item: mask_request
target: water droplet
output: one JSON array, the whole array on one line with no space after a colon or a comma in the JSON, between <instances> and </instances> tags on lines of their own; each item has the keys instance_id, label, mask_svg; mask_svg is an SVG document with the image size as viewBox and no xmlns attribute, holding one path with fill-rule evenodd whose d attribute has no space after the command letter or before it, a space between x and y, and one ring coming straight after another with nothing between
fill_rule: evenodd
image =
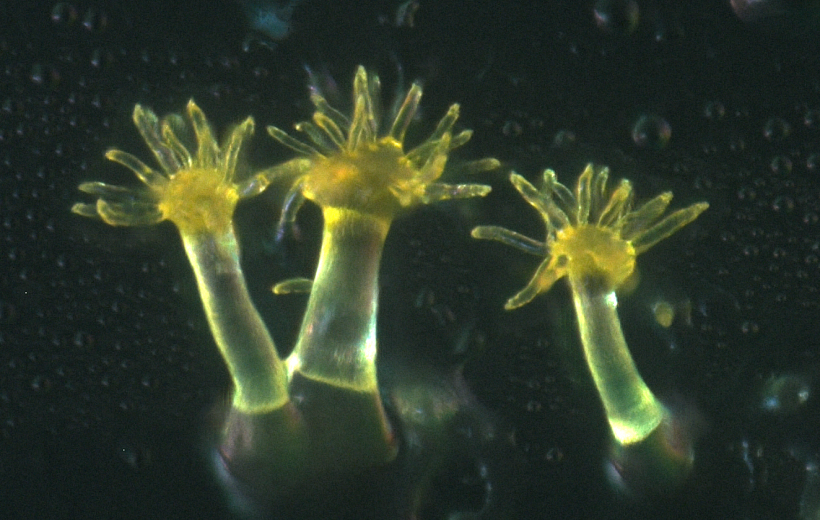
<instances>
[{"instance_id":1,"label":"water droplet","mask_svg":"<svg viewBox=\"0 0 820 520\"><path fill-rule=\"evenodd\" d=\"M804 125L808 128L812 129L816 129L820 128L820 110L816 109L808 109L804 114L803 119Z\"/></svg>"},{"instance_id":2,"label":"water droplet","mask_svg":"<svg viewBox=\"0 0 820 520\"><path fill-rule=\"evenodd\" d=\"M775 142L781 141L787 138L791 132L791 125L785 120L779 117L775 117L768 120L764 126L763 133L765 138L770 141Z\"/></svg>"},{"instance_id":3,"label":"water droplet","mask_svg":"<svg viewBox=\"0 0 820 520\"><path fill-rule=\"evenodd\" d=\"M502 134L506 136L518 136L522 134L523 130L522 126L516 121L509 120L504 123L502 130Z\"/></svg>"},{"instance_id":4,"label":"water droplet","mask_svg":"<svg viewBox=\"0 0 820 520\"><path fill-rule=\"evenodd\" d=\"M753 187L744 186L738 190L737 195L739 200L747 200L751 201L757 199L757 194Z\"/></svg>"},{"instance_id":5,"label":"water droplet","mask_svg":"<svg viewBox=\"0 0 820 520\"><path fill-rule=\"evenodd\" d=\"M790 197L786 196L779 196L772 202L772 209L777 212L790 212L794 210L795 204L794 200Z\"/></svg>"},{"instance_id":6,"label":"water droplet","mask_svg":"<svg viewBox=\"0 0 820 520\"><path fill-rule=\"evenodd\" d=\"M754 245L748 245L743 248L743 253L745 256L752 257L757 256L759 253L759 249Z\"/></svg>"},{"instance_id":7,"label":"water droplet","mask_svg":"<svg viewBox=\"0 0 820 520\"><path fill-rule=\"evenodd\" d=\"M98 11L93 8L89 8L86 12L83 18L82 24L85 29L90 32L96 32L104 30L107 26L108 22L107 15L102 11Z\"/></svg>"},{"instance_id":8,"label":"water droplet","mask_svg":"<svg viewBox=\"0 0 820 520\"><path fill-rule=\"evenodd\" d=\"M729 147L732 152L740 152L746 149L746 144L745 139L742 135L733 134L730 138L729 143Z\"/></svg>"},{"instance_id":9,"label":"water droplet","mask_svg":"<svg viewBox=\"0 0 820 520\"><path fill-rule=\"evenodd\" d=\"M765 382L761 392L761 408L766 412L778 414L788 414L793 413L800 409L811 396L811 388L807 378L801 375L793 374L784 374L777 376L772 376Z\"/></svg>"},{"instance_id":10,"label":"water droplet","mask_svg":"<svg viewBox=\"0 0 820 520\"><path fill-rule=\"evenodd\" d=\"M771 171L776 174L789 174L793 168L793 164L790 158L783 155L779 155L774 157L771 161L770 166Z\"/></svg>"},{"instance_id":11,"label":"water droplet","mask_svg":"<svg viewBox=\"0 0 820 520\"><path fill-rule=\"evenodd\" d=\"M41 64L35 63L32 67L31 71L29 76L32 82L38 85L42 84L44 79L43 74L43 68Z\"/></svg>"},{"instance_id":12,"label":"water droplet","mask_svg":"<svg viewBox=\"0 0 820 520\"><path fill-rule=\"evenodd\" d=\"M755 334L759 332L759 326L756 322L747 320L741 324L741 332L744 334Z\"/></svg>"},{"instance_id":13,"label":"water droplet","mask_svg":"<svg viewBox=\"0 0 820 520\"><path fill-rule=\"evenodd\" d=\"M666 120L659 116L651 114L641 116L634 125L632 131L632 138L636 145L641 148L645 148L662 149L667 145L671 137L672 130L670 125Z\"/></svg>"},{"instance_id":14,"label":"water droplet","mask_svg":"<svg viewBox=\"0 0 820 520\"><path fill-rule=\"evenodd\" d=\"M559 130L555 135L552 142L552 146L556 148L565 148L573 145L577 140L577 136L573 131L569 130Z\"/></svg>"},{"instance_id":15,"label":"water droplet","mask_svg":"<svg viewBox=\"0 0 820 520\"><path fill-rule=\"evenodd\" d=\"M53 23L58 24L69 24L73 22L77 19L77 11L74 6L65 2L58 2L52 9L50 17Z\"/></svg>"},{"instance_id":16,"label":"water droplet","mask_svg":"<svg viewBox=\"0 0 820 520\"><path fill-rule=\"evenodd\" d=\"M712 101L707 103L704 107L703 112L704 117L710 120L716 121L722 119L725 115L726 111L725 107L722 102L716 101Z\"/></svg>"},{"instance_id":17,"label":"water droplet","mask_svg":"<svg viewBox=\"0 0 820 520\"><path fill-rule=\"evenodd\" d=\"M640 11L638 3L633 0L597 0L594 5L593 12L595 22L598 27L608 33L615 33L628 34L633 32L638 26L640 19Z\"/></svg>"}]
</instances>

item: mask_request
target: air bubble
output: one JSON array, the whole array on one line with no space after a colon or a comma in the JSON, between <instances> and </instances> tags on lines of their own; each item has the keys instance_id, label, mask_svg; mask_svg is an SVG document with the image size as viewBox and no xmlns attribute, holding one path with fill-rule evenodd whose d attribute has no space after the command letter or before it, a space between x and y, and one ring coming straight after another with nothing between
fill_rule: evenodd
<instances>
[{"instance_id":1,"label":"air bubble","mask_svg":"<svg viewBox=\"0 0 820 520\"><path fill-rule=\"evenodd\" d=\"M597 0L594 5L593 10L593 14L596 25L601 29L609 33L619 33L628 34L633 32L638 26L640 19L640 11L638 3L633 0Z\"/></svg>"},{"instance_id":2,"label":"air bubble","mask_svg":"<svg viewBox=\"0 0 820 520\"><path fill-rule=\"evenodd\" d=\"M523 133L523 129L521 125L517 121L509 120L504 123L502 127L502 134L505 136L518 136Z\"/></svg>"},{"instance_id":3,"label":"air bubble","mask_svg":"<svg viewBox=\"0 0 820 520\"><path fill-rule=\"evenodd\" d=\"M37 63L32 66L32 68L29 77L34 84L41 85L44 79L43 72L43 68L41 64Z\"/></svg>"},{"instance_id":4,"label":"air bubble","mask_svg":"<svg viewBox=\"0 0 820 520\"><path fill-rule=\"evenodd\" d=\"M78 16L76 8L72 5L64 2L58 2L52 9L50 17L52 22L55 24L69 24L74 22Z\"/></svg>"},{"instance_id":5,"label":"air bubble","mask_svg":"<svg viewBox=\"0 0 820 520\"><path fill-rule=\"evenodd\" d=\"M784 374L777 376L772 376L765 383L761 392L761 408L765 411L774 414L790 414L796 412L807 402L811 395L811 387L806 377L796 374Z\"/></svg>"},{"instance_id":6,"label":"air bubble","mask_svg":"<svg viewBox=\"0 0 820 520\"><path fill-rule=\"evenodd\" d=\"M754 257L758 255L759 254L759 250L756 246L752 245L748 245L743 248L743 252L744 256L750 257Z\"/></svg>"},{"instance_id":7,"label":"air bubble","mask_svg":"<svg viewBox=\"0 0 820 520\"><path fill-rule=\"evenodd\" d=\"M741 324L741 332L744 334L755 334L759 332L759 326L756 322L747 320Z\"/></svg>"},{"instance_id":8,"label":"air bubble","mask_svg":"<svg viewBox=\"0 0 820 520\"><path fill-rule=\"evenodd\" d=\"M650 114L651 115L642 115L635 124L632 130L632 138L636 145L641 148L645 148L662 149L667 145L671 137L672 130L670 125L666 120L659 116Z\"/></svg>"},{"instance_id":9,"label":"air bubble","mask_svg":"<svg viewBox=\"0 0 820 520\"><path fill-rule=\"evenodd\" d=\"M820 154L816 153L812 153L807 157L806 162L806 166L809 171L818 171L820 168Z\"/></svg>"},{"instance_id":10,"label":"air bubble","mask_svg":"<svg viewBox=\"0 0 820 520\"><path fill-rule=\"evenodd\" d=\"M776 117L768 120L764 126L763 133L766 139L772 142L778 142L787 138L791 133L791 125L782 118Z\"/></svg>"},{"instance_id":11,"label":"air bubble","mask_svg":"<svg viewBox=\"0 0 820 520\"><path fill-rule=\"evenodd\" d=\"M108 24L107 15L102 11L98 11L93 8L89 8L86 12L83 18L82 24L85 29L90 32L104 31Z\"/></svg>"},{"instance_id":12,"label":"air bubble","mask_svg":"<svg viewBox=\"0 0 820 520\"><path fill-rule=\"evenodd\" d=\"M743 186L737 191L737 196L739 200L745 200L752 201L757 198L757 194L755 189L751 187L747 186Z\"/></svg>"},{"instance_id":13,"label":"air bubble","mask_svg":"<svg viewBox=\"0 0 820 520\"><path fill-rule=\"evenodd\" d=\"M745 137L735 134L730 137L729 143L729 147L732 152L742 152L746 147Z\"/></svg>"},{"instance_id":14,"label":"air bubble","mask_svg":"<svg viewBox=\"0 0 820 520\"><path fill-rule=\"evenodd\" d=\"M786 196L779 196L772 202L772 209L777 212L785 211L786 212L790 212L794 210L795 204L794 200L790 197Z\"/></svg>"},{"instance_id":15,"label":"air bubble","mask_svg":"<svg viewBox=\"0 0 820 520\"><path fill-rule=\"evenodd\" d=\"M716 101L711 101L704 106L703 112L704 118L715 121L723 119L725 115L726 111L725 107L722 102Z\"/></svg>"},{"instance_id":16,"label":"air bubble","mask_svg":"<svg viewBox=\"0 0 820 520\"><path fill-rule=\"evenodd\" d=\"M577 139L576 135L573 131L569 130L560 130L555 134L553 138L552 145L555 148L566 148L571 146L576 143Z\"/></svg>"},{"instance_id":17,"label":"air bubble","mask_svg":"<svg viewBox=\"0 0 820 520\"><path fill-rule=\"evenodd\" d=\"M773 174L788 174L792 172L793 166L791 159L786 156L778 155L773 158L770 163L770 168Z\"/></svg>"},{"instance_id":18,"label":"air bubble","mask_svg":"<svg viewBox=\"0 0 820 520\"><path fill-rule=\"evenodd\" d=\"M804 114L803 118L803 122L806 127L812 129L816 129L820 128L820 110L816 109L808 109Z\"/></svg>"}]
</instances>

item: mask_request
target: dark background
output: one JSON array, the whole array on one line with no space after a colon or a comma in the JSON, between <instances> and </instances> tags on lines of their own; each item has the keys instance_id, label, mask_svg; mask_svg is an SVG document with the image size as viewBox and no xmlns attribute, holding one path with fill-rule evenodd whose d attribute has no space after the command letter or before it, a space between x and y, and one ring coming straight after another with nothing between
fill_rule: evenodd
<instances>
[{"instance_id":1,"label":"dark background","mask_svg":"<svg viewBox=\"0 0 820 520\"><path fill-rule=\"evenodd\" d=\"M481 176L495 188L484 201L423 209L395 223L385 251L380 326L382 355L456 366L466 343L485 350L467 361L464 373L479 401L513 431L525 492L519 518L684 518L761 519L815 518L820 508L820 408L816 394L820 346L820 5L815 1L740 1L578 0L529 2L421 0L412 25L395 20L399 2L305 0L295 6L290 36L278 42L252 30L255 9L275 1L0 2L0 516L7 518L230 518L229 508L208 466L206 440L213 408L229 395L230 382L208 332L187 262L173 226L117 229L69 213L82 180L134 185L132 174L102 158L111 146L148 158L129 116L136 102L160 112L179 111L192 96L220 130L252 114L258 124L248 161L259 167L290 156L261 130L270 123L284 128L310 115L307 66L330 98L344 107L356 64L380 71L386 98L415 78L425 85L421 122L411 140L427 133L452 101L462 103L460 126L476 130L473 140L454 155L453 163L490 155L534 181L546 166L570 186L587 161L610 165L613 178L629 177L642 197L673 189L676 207L706 199L712 206L699 220L638 259L642 285L621 300L622 323L635 360L652 391L694 411L703 427L692 474L682 489L659 496L631 497L611 487L604 469L609 431L578 348L568 291L562 286L514 313L503 312L502 302L525 284L538 260L497 244L472 242L468 230L476 224L501 224L540 239L544 230L536 214L509 188L505 172ZM315 209L303 211L302 236L284 251L273 246L265 222L279 214L277 193L273 190L238 213L247 278L279 346L292 345L304 299L271 296L269 286L288 276L309 276L315 262L320 230ZM654 324L651 306L660 299L676 304L680 315L668 330Z\"/></svg>"}]
</instances>

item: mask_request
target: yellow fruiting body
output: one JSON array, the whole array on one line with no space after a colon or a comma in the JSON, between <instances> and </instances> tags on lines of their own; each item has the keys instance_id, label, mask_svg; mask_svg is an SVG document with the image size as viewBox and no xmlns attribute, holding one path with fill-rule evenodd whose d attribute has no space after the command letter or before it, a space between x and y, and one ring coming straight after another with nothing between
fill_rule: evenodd
<instances>
[{"instance_id":1,"label":"yellow fruiting body","mask_svg":"<svg viewBox=\"0 0 820 520\"><path fill-rule=\"evenodd\" d=\"M607 190L608 169L588 165L578 180L574 193L558 182L553 170L545 170L541 190L537 189L520 175L512 174L511 181L524 198L539 212L547 228L545 243L497 226L479 226L471 232L475 238L492 239L545 257L528 284L506 302L505 308L512 309L526 304L539 294L548 291L557 280L568 277L573 296L580 336L591 373L602 400L614 436L619 443L626 445L644 440L658 427L667 412L642 380L629 353L618 318L616 291L633 273L637 256L695 219L708 208L708 203L697 203L663 217L672 197L671 193L662 193L633 211L632 185L625 179L612 191Z\"/></svg>"}]
</instances>

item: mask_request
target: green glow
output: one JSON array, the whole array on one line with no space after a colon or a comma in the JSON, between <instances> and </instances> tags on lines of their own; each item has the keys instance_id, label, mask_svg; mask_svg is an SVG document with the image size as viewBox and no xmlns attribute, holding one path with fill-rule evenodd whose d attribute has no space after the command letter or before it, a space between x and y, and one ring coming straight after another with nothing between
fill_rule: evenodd
<instances>
[{"instance_id":1,"label":"green glow","mask_svg":"<svg viewBox=\"0 0 820 520\"><path fill-rule=\"evenodd\" d=\"M588 364L616 440L624 445L642 441L649 436L662 421L666 412L642 380L629 353L618 319L615 291L627 281L634 271L636 257L694 220L709 207L707 203L697 203L663 217L672 197L670 192L661 194L634 210L631 182L623 179L614 190L607 190L609 169L588 165L578 179L574 192L559 182L553 170L544 170L542 186L539 190L520 175L512 174L511 181L524 198L540 213L547 229L545 243L497 226L479 226L471 234L477 238L496 240L544 258L528 284L506 302L505 308L512 309L528 303L539 294L548 291L557 280L568 276L573 296L580 335Z\"/></svg>"}]
</instances>

